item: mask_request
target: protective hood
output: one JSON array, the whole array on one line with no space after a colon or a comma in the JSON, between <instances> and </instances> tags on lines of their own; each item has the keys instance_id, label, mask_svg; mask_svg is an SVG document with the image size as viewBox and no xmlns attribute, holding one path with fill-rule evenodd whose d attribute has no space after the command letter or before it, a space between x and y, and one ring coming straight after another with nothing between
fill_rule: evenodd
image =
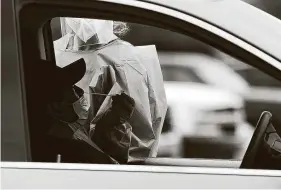
<instances>
[{"instance_id":1,"label":"protective hood","mask_svg":"<svg viewBox=\"0 0 281 190\"><path fill-rule=\"evenodd\" d=\"M61 18L61 26L62 38L54 42L57 47L63 51L69 50L68 51L90 50L94 49L100 45L108 44L110 42L118 38L114 33L113 28L113 21L105 20L92 19L76 18Z\"/></svg>"}]
</instances>

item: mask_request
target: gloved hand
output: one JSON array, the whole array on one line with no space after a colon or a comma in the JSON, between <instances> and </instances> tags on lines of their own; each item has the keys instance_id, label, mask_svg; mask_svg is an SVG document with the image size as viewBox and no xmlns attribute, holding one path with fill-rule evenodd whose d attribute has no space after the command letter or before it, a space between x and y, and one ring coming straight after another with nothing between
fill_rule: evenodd
<instances>
[{"instance_id":1,"label":"gloved hand","mask_svg":"<svg viewBox=\"0 0 281 190\"><path fill-rule=\"evenodd\" d=\"M135 104L134 100L129 96L124 93L120 93L122 94L112 96L112 105L110 109L100 118L96 125L92 138L93 142L94 142L105 152L120 163L126 163L128 159L128 151L130 146L131 138L131 131L132 129L130 125L124 124L130 119L132 115L134 110Z\"/></svg>"},{"instance_id":2,"label":"gloved hand","mask_svg":"<svg viewBox=\"0 0 281 190\"><path fill-rule=\"evenodd\" d=\"M119 117L119 121L120 122L116 121L117 123L115 124L122 124L129 120L131 117L132 116L135 105L135 103L133 99L129 96L123 92L120 95L118 94L112 97L112 107L111 111L118 117Z\"/></svg>"}]
</instances>

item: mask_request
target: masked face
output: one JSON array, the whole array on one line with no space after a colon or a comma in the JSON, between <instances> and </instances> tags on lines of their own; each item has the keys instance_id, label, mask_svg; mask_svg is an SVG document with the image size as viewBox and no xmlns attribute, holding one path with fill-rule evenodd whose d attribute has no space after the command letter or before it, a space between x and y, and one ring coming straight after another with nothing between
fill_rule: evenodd
<instances>
[{"instance_id":1,"label":"masked face","mask_svg":"<svg viewBox=\"0 0 281 190\"><path fill-rule=\"evenodd\" d=\"M84 96L84 93L82 89L76 86L73 87L68 89L63 90L63 94L61 100L59 101L50 103L48 108L49 112L50 115L55 119L61 122L69 124L73 123L77 121L82 124L85 123L88 117L89 105Z\"/></svg>"}]
</instances>

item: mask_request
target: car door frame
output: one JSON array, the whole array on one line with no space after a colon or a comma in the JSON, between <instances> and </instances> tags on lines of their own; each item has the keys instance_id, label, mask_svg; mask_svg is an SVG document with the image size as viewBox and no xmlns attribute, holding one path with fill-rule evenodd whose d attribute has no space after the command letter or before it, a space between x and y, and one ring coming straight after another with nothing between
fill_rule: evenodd
<instances>
[{"instance_id":1,"label":"car door frame","mask_svg":"<svg viewBox=\"0 0 281 190\"><path fill-rule=\"evenodd\" d=\"M17 52L19 56L19 64L14 66L21 71L17 73L21 80L21 83L14 83L16 88L13 90L18 91L20 88L22 93L17 92L19 95L17 100L23 100L20 104L19 114L24 120L18 125L18 129L23 130L20 134L25 135L26 139L22 142L25 148L21 148L22 152L25 156L21 158L17 161L31 161L29 148L28 133L28 122L26 114L25 89L24 84L25 78L23 73L24 67L24 63L29 59L24 56L25 49L27 42L21 39L26 37L19 33L30 29L23 27L21 21L23 15L31 18L36 13L44 13L46 17L42 18L41 15L33 19L35 23L34 27L42 27L42 20L56 16L77 16L103 18L113 19L111 18L117 19L145 24L164 28L187 35L200 40L217 48L222 51L242 60L280 79L280 76L276 76L280 73L280 67L276 64L280 64L277 60L268 55L255 47L250 45L244 41L212 25L192 16L164 7L140 1L120 0L116 2L112 0L103 0L90 2L86 5L80 2L60 0L43 0L39 1L30 0L26 1L18 1L22 3L15 4L16 15L15 16L17 33L15 39L19 39ZM34 50L33 53L40 54L39 50ZM32 14L28 13L27 8L28 10L32 9ZM49 11L45 8L54 8ZM36 8L40 7L40 9L34 9L34 5ZM55 12L59 10L59 14ZM9 105L4 104L4 107Z\"/></svg>"},{"instance_id":2,"label":"car door frame","mask_svg":"<svg viewBox=\"0 0 281 190\"><path fill-rule=\"evenodd\" d=\"M153 166L111 165L81 164L33 163L5 163L1 170L2 176L2 187L16 189L20 188L35 189L45 188L50 189L57 188L68 189L70 188L75 189L112 188L116 189L119 188L123 189L132 188L155 188L159 189L166 188L217 188L221 188L225 189L230 188L269 188L276 189L280 188L281 182L280 171L252 170L225 168L184 167Z\"/></svg>"}]
</instances>

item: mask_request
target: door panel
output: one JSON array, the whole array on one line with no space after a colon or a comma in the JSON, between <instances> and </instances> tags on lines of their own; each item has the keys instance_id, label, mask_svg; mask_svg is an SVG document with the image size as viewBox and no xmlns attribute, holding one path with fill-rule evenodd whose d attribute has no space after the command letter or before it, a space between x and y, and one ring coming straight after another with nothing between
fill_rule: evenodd
<instances>
[{"instance_id":1,"label":"door panel","mask_svg":"<svg viewBox=\"0 0 281 190\"><path fill-rule=\"evenodd\" d=\"M7 163L2 169L2 188L45 188L49 189L54 188L73 188L77 189L88 188L170 188L255 188L281 188L281 172L258 171L231 169L220 169L185 167L130 166L97 165L61 164L40 164L31 163L27 164L19 163ZM107 182L105 179L111 179Z\"/></svg>"}]
</instances>

